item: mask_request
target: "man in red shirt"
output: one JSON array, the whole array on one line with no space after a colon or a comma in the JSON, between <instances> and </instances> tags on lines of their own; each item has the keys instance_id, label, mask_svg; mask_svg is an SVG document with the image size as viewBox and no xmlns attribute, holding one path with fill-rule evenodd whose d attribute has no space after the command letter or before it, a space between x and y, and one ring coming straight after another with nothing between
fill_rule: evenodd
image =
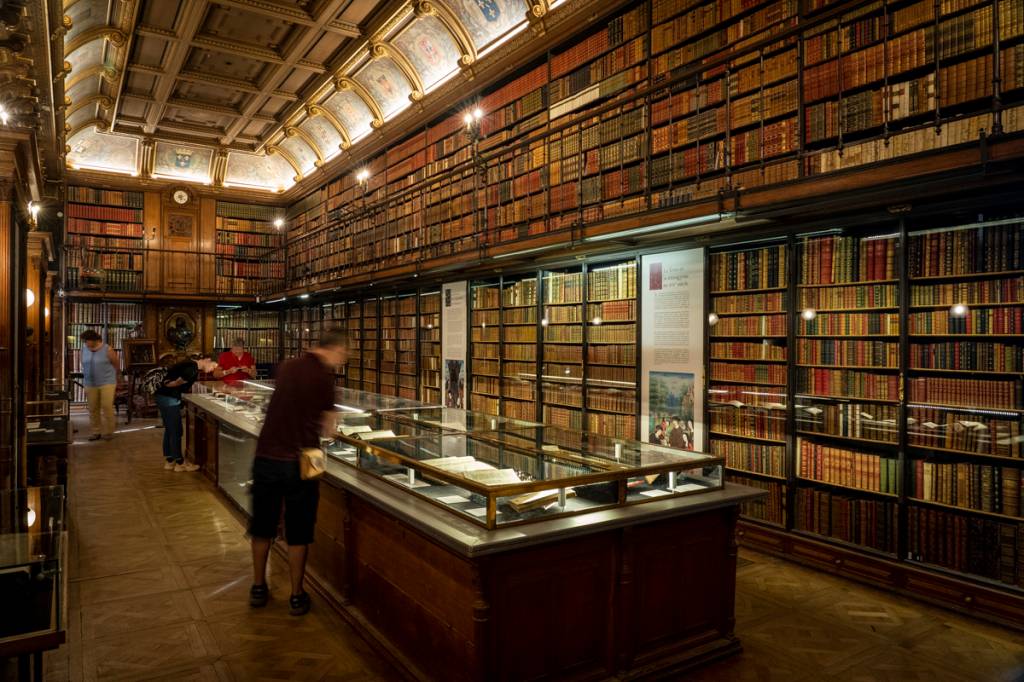
<instances>
[{"instance_id":1,"label":"man in red shirt","mask_svg":"<svg viewBox=\"0 0 1024 682\"><path fill-rule=\"evenodd\" d=\"M245 349L244 339L237 338L233 341L230 349L220 354L217 362L218 368L214 373L215 378L229 384L236 384L248 379L255 377L256 372L254 359Z\"/></svg>"}]
</instances>

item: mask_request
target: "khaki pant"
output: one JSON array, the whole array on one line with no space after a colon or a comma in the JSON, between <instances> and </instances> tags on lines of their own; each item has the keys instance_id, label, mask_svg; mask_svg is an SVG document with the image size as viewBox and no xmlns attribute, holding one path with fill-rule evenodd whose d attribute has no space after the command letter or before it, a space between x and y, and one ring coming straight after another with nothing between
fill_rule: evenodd
<instances>
[{"instance_id":1,"label":"khaki pant","mask_svg":"<svg viewBox=\"0 0 1024 682\"><path fill-rule=\"evenodd\" d=\"M86 387L87 402L92 433L107 436L113 435L116 424L114 408L114 402L116 390L116 384L110 384L96 387Z\"/></svg>"}]
</instances>

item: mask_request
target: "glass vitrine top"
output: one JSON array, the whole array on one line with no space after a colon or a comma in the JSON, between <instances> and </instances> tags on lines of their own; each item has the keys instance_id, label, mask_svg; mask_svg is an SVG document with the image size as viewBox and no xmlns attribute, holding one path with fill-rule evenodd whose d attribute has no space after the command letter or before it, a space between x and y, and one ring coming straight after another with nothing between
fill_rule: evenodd
<instances>
[{"instance_id":1,"label":"glass vitrine top","mask_svg":"<svg viewBox=\"0 0 1024 682\"><path fill-rule=\"evenodd\" d=\"M0 526L0 571L24 566L60 561L64 527L64 490L62 486L46 486L0 491L0 518L3 522Z\"/></svg>"}]
</instances>

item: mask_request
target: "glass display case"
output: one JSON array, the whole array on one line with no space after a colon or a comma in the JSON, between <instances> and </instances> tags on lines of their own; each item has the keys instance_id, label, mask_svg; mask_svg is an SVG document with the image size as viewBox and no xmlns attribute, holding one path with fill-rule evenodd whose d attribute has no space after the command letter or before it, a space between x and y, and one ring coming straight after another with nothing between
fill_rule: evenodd
<instances>
[{"instance_id":1,"label":"glass display case","mask_svg":"<svg viewBox=\"0 0 1024 682\"><path fill-rule=\"evenodd\" d=\"M363 441L354 435L341 435L326 447L329 455L409 491L487 528L597 510L602 508L651 501L665 497L696 493L723 488L722 458L633 441L568 431L560 428L522 423L475 413L465 413L466 429L451 429L452 422L441 422L417 412L375 416L374 427L395 426L400 431ZM581 446L571 449L558 444L568 442Z\"/></svg>"},{"instance_id":2,"label":"glass display case","mask_svg":"<svg viewBox=\"0 0 1024 682\"><path fill-rule=\"evenodd\" d=\"M63 486L25 488L0 492L0 601L4 606L0 610L0 645L26 638L59 633L63 628L63 572L66 559L66 541L64 515L65 505Z\"/></svg>"},{"instance_id":3,"label":"glass display case","mask_svg":"<svg viewBox=\"0 0 1024 682\"><path fill-rule=\"evenodd\" d=\"M28 443L33 444L62 444L71 442L69 423L69 401L65 398L26 402L26 428Z\"/></svg>"}]
</instances>

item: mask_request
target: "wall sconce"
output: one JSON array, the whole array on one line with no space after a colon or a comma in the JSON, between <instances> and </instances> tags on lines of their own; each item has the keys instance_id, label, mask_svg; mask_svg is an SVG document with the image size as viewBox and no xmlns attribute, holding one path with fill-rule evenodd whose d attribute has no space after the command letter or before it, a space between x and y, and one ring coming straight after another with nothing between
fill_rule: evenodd
<instances>
[{"instance_id":1,"label":"wall sconce","mask_svg":"<svg viewBox=\"0 0 1024 682\"><path fill-rule=\"evenodd\" d=\"M30 201L27 206L30 218L30 222L34 227L37 223L37 219L39 212L40 208L38 204L32 201Z\"/></svg>"},{"instance_id":2,"label":"wall sconce","mask_svg":"<svg viewBox=\"0 0 1024 682\"><path fill-rule=\"evenodd\" d=\"M365 188L365 187L370 177L370 172L367 168L363 168L357 172L356 177L357 182Z\"/></svg>"},{"instance_id":3,"label":"wall sconce","mask_svg":"<svg viewBox=\"0 0 1024 682\"><path fill-rule=\"evenodd\" d=\"M278 218L274 220L273 224L275 228L279 230L284 226L284 222L285 222L282 218Z\"/></svg>"},{"instance_id":4,"label":"wall sconce","mask_svg":"<svg viewBox=\"0 0 1024 682\"><path fill-rule=\"evenodd\" d=\"M30 288L26 288L25 293L26 299L26 307L31 307L35 304L36 298L34 291Z\"/></svg>"},{"instance_id":5,"label":"wall sconce","mask_svg":"<svg viewBox=\"0 0 1024 682\"><path fill-rule=\"evenodd\" d=\"M9 115L6 109L2 106L0 106L0 121L4 126L8 125L9 119Z\"/></svg>"}]
</instances>

